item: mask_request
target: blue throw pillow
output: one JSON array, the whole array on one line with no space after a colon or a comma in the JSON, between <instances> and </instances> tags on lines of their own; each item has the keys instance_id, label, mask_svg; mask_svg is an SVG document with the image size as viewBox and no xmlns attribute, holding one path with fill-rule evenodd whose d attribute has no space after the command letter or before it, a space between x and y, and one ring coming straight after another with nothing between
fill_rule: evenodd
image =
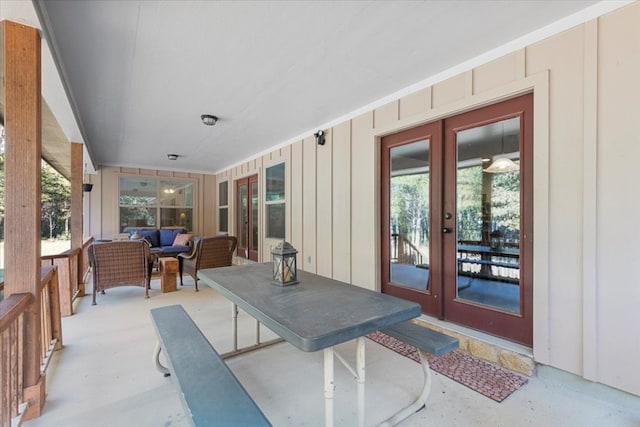
<instances>
[{"instance_id":1,"label":"blue throw pillow","mask_svg":"<svg viewBox=\"0 0 640 427\"><path fill-rule=\"evenodd\" d=\"M176 235L184 232L184 229L159 229L160 239L160 246L164 247L167 246L172 246Z\"/></svg>"},{"instance_id":2,"label":"blue throw pillow","mask_svg":"<svg viewBox=\"0 0 640 427\"><path fill-rule=\"evenodd\" d=\"M158 234L158 230L139 230L138 233L145 237L147 237L151 243L152 248L153 247L157 247L161 246Z\"/></svg>"}]
</instances>

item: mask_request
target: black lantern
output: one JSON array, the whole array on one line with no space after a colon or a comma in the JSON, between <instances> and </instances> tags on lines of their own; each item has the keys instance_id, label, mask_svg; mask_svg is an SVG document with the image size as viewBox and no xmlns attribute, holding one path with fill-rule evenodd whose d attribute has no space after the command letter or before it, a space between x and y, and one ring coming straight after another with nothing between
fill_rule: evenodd
<instances>
[{"instance_id":1,"label":"black lantern","mask_svg":"<svg viewBox=\"0 0 640 427\"><path fill-rule=\"evenodd\" d=\"M273 283L282 286L297 284L297 250L292 245L285 241L283 241L276 246L272 251L273 273Z\"/></svg>"}]
</instances>

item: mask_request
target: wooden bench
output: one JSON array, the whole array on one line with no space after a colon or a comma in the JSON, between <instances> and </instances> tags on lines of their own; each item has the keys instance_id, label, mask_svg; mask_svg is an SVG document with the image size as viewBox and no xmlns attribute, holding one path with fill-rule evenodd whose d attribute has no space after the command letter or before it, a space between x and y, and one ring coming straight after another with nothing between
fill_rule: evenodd
<instances>
[{"instance_id":1,"label":"wooden bench","mask_svg":"<svg viewBox=\"0 0 640 427\"><path fill-rule=\"evenodd\" d=\"M419 352L421 364L423 369L424 379L422 391L418 398L409 406L401 410L381 424L379 426L392 426L397 424L416 412L420 411L425 407L431 387L432 378L426 353L430 353L437 356L442 356L458 348L459 344L458 339L434 330L423 327L411 322L404 322L380 331L385 334L415 347Z\"/></svg>"},{"instance_id":2,"label":"wooden bench","mask_svg":"<svg viewBox=\"0 0 640 427\"><path fill-rule=\"evenodd\" d=\"M157 333L158 341L154 355L155 366L166 376L172 375L179 390L186 413L190 415L195 426L272 426L268 420L216 351L182 307L177 305L151 309L152 322ZM169 367L165 367L160 364L159 355L162 350Z\"/></svg>"}]
</instances>

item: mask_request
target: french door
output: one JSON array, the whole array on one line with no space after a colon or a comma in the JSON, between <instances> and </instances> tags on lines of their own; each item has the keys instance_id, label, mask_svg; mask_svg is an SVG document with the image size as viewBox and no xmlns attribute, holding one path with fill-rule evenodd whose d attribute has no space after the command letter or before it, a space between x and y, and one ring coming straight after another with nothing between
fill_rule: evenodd
<instances>
[{"instance_id":1,"label":"french door","mask_svg":"<svg viewBox=\"0 0 640 427\"><path fill-rule=\"evenodd\" d=\"M532 345L532 141L532 95L525 95L514 99L384 137L382 141L382 162L381 209L383 266L382 273L382 292L419 302L428 314L528 345Z\"/></svg>"},{"instance_id":2,"label":"french door","mask_svg":"<svg viewBox=\"0 0 640 427\"><path fill-rule=\"evenodd\" d=\"M237 247L237 255L254 261L258 261L258 240L259 230L258 226L259 222L258 215L259 200L258 183L258 175L253 175L236 181L236 225Z\"/></svg>"}]
</instances>

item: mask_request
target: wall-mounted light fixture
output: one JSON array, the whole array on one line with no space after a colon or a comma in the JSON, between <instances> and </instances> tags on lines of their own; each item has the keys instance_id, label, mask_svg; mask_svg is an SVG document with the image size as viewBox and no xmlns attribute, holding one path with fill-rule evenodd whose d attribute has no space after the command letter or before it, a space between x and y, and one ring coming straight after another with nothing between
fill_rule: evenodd
<instances>
[{"instance_id":1,"label":"wall-mounted light fixture","mask_svg":"<svg viewBox=\"0 0 640 427\"><path fill-rule=\"evenodd\" d=\"M179 156L180 155L174 154L167 154L168 159L171 160L177 160Z\"/></svg>"},{"instance_id":2,"label":"wall-mounted light fixture","mask_svg":"<svg viewBox=\"0 0 640 427\"><path fill-rule=\"evenodd\" d=\"M83 186L83 192L91 192L93 185L94 184L88 183L84 183Z\"/></svg>"},{"instance_id":3,"label":"wall-mounted light fixture","mask_svg":"<svg viewBox=\"0 0 640 427\"><path fill-rule=\"evenodd\" d=\"M204 114L200 116L203 123L204 124L208 126L212 126L216 124L218 120L218 117L208 114Z\"/></svg>"},{"instance_id":4,"label":"wall-mounted light fixture","mask_svg":"<svg viewBox=\"0 0 640 427\"><path fill-rule=\"evenodd\" d=\"M318 130L314 135L316 138L316 143L319 145L324 145L325 143L325 132L322 130Z\"/></svg>"}]
</instances>

